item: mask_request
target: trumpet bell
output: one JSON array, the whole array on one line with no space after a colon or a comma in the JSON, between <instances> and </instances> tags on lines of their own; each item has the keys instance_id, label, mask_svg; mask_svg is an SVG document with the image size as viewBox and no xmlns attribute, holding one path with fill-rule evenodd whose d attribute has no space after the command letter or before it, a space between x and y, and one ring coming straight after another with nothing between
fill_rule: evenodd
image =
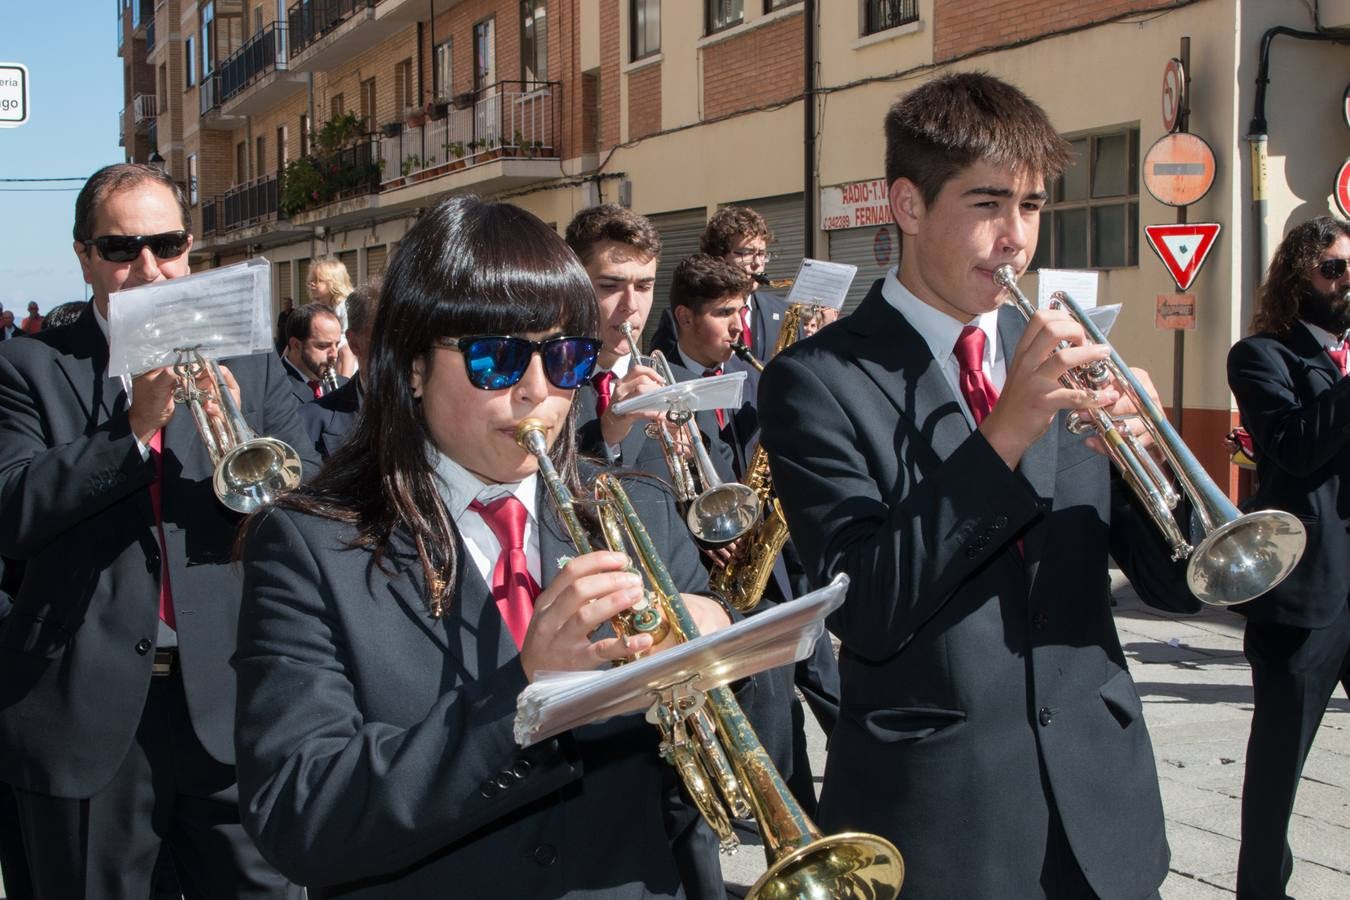
<instances>
[{"instance_id":1,"label":"trumpet bell","mask_svg":"<svg viewBox=\"0 0 1350 900\"><path fill-rule=\"evenodd\" d=\"M1260 510L1242 515L1215 528L1196 546L1189 559L1186 576L1188 587L1198 599L1207 604L1225 606L1246 602L1272 589L1288 576L1301 557L1306 541L1305 525L1295 516L1280 510Z\"/></svg>"},{"instance_id":2,"label":"trumpet bell","mask_svg":"<svg viewBox=\"0 0 1350 900\"><path fill-rule=\"evenodd\" d=\"M227 452L216 467L213 478L213 488L218 498L225 506L237 512L247 514L270 502L281 492L293 489L300 483L302 463L296 451L283 441L268 437L259 437L239 444Z\"/></svg>"},{"instance_id":3,"label":"trumpet bell","mask_svg":"<svg viewBox=\"0 0 1350 900\"><path fill-rule=\"evenodd\" d=\"M775 861L752 887L746 896L755 900L799 900L891 900L899 895L904 876L904 864L900 853L890 841L875 835L856 832L844 832L818 838Z\"/></svg>"},{"instance_id":4,"label":"trumpet bell","mask_svg":"<svg viewBox=\"0 0 1350 900\"><path fill-rule=\"evenodd\" d=\"M728 544L747 534L758 521L761 510L760 498L753 489L742 483L731 482L719 485L700 494L689 505L686 515L686 523L697 542L702 546L714 549Z\"/></svg>"}]
</instances>

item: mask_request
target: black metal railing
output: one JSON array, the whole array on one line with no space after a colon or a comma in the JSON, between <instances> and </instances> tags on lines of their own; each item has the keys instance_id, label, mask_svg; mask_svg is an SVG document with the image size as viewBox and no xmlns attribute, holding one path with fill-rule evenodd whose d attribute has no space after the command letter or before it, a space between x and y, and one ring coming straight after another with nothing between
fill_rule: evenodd
<instances>
[{"instance_id":1,"label":"black metal railing","mask_svg":"<svg viewBox=\"0 0 1350 900\"><path fill-rule=\"evenodd\" d=\"M289 7L287 19L290 41L290 56L295 57L324 36L359 12L372 8L376 0L300 0Z\"/></svg>"},{"instance_id":2,"label":"black metal railing","mask_svg":"<svg viewBox=\"0 0 1350 900\"><path fill-rule=\"evenodd\" d=\"M146 27L145 36L146 34L146 51L147 55L154 50L156 41L156 28L153 16Z\"/></svg>"},{"instance_id":3,"label":"black metal railing","mask_svg":"<svg viewBox=\"0 0 1350 900\"><path fill-rule=\"evenodd\" d=\"M222 215L221 230L226 233L241 228L250 227L275 218L278 210L279 186L278 174L273 173L227 190L221 198Z\"/></svg>"},{"instance_id":4,"label":"black metal railing","mask_svg":"<svg viewBox=\"0 0 1350 900\"><path fill-rule=\"evenodd\" d=\"M213 110L218 109L221 101L220 75L218 71L202 77L199 87L199 109L200 115L204 116Z\"/></svg>"},{"instance_id":5,"label":"black metal railing","mask_svg":"<svg viewBox=\"0 0 1350 900\"><path fill-rule=\"evenodd\" d=\"M284 216L290 216L340 200L367 194L378 193L381 187L379 135L369 134L361 137L360 141L335 153L322 156L303 157L290 163L282 180L279 213Z\"/></svg>"},{"instance_id":6,"label":"black metal railing","mask_svg":"<svg viewBox=\"0 0 1350 900\"><path fill-rule=\"evenodd\" d=\"M273 72L286 69L286 26L280 23L274 22L268 24L226 59L220 67L221 102L228 101L241 93L260 79Z\"/></svg>"},{"instance_id":7,"label":"black metal railing","mask_svg":"<svg viewBox=\"0 0 1350 900\"><path fill-rule=\"evenodd\" d=\"M917 21L919 17L918 0L865 0L865 19L864 34L870 34Z\"/></svg>"},{"instance_id":8,"label":"black metal railing","mask_svg":"<svg viewBox=\"0 0 1350 900\"><path fill-rule=\"evenodd\" d=\"M201 204L201 238L214 237L217 232L219 200L204 200Z\"/></svg>"}]
</instances>

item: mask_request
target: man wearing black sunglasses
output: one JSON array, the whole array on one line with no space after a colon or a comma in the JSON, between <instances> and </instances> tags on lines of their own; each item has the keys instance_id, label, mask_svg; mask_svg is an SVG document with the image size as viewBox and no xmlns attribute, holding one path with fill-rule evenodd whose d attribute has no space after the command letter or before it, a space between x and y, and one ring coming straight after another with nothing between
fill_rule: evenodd
<instances>
[{"instance_id":1,"label":"man wearing black sunglasses","mask_svg":"<svg viewBox=\"0 0 1350 900\"><path fill-rule=\"evenodd\" d=\"M168 366L135 377L130 395L107 374L109 297L113 292L189 274L189 212L178 185L153 166L123 164L102 168L87 181L76 201L74 249L94 298L76 321L0 348L0 555L24 561L24 577L0 631L0 773L14 785L37 898L150 897L156 857L166 844L188 896L283 897L294 891L260 855L239 824L233 737L235 678L229 662L234 646L242 585L230 557L240 518L221 507L211 491L212 465L188 412L175 408L176 377ZM222 371L252 428L302 449L306 470L316 471L278 359L268 353L223 361Z\"/></svg>"},{"instance_id":2,"label":"man wearing black sunglasses","mask_svg":"<svg viewBox=\"0 0 1350 900\"><path fill-rule=\"evenodd\" d=\"M1345 337L1350 328L1350 223L1323 215L1295 227L1277 249L1259 293L1250 336L1236 343L1228 356L1228 379L1256 454L1258 488L1248 508L1278 508L1298 515L1307 530L1308 547L1299 565L1278 588L1237 609L1247 617L1243 648L1253 673L1254 705L1244 781L1237 891L1238 898L1283 897L1294 865L1286 834L1304 761L1337 682L1350 695L1350 504L1350 384Z\"/></svg>"}]
</instances>

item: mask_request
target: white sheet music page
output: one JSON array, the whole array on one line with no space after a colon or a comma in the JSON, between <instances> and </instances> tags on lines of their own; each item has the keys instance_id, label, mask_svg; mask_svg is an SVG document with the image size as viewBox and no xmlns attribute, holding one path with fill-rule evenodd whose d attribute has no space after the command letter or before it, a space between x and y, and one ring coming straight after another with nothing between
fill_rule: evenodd
<instances>
[{"instance_id":1,"label":"white sheet music page","mask_svg":"<svg viewBox=\"0 0 1350 900\"><path fill-rule=\"evenodd\" d=\"M1098 301L1099 272L1089 270L1039 269L1037 273L1037 309L1046 309L1056 293L1064 293L1070 296L1085 310L1096 308Z\"/></svg>"},{"instance_id":2,"label":"white sheet music page","mask_svg":"<svg viewBox=\"0 0 1350 900\"><path fill-rule=\"evenodd\" d=\"M218 359L272 350L270 263L262 257L253 260L113 293L109 300L109 375L126 379L157 367L173 364L179 347L200 347L203 354Z\"/></svg>"},{"instance_id":3,"label":"white sheet music page","mask_svg":"<svg viewBox=\"0 0 1350 900\"><path fill-rule=\"evenodd\" d=\"M805 258L802 262L787 298L789 304L819 305L841 310L857 269L855 265Z\"/></svg>"},{"instance_id":4,"label":"white sheet music page","mask_svg":"<svg viewBox=\"0 0 1350 900\"><path fill-rule=\"evenodd\" d=\"M718 409L737 409L742 405L744 386L747 374L744 370L716 376L712 376L681 382L638 395L615 404L613 408L616 414L623 415L646 410L664 410L678 408L691 412Z\"/></svg>"}]
</instances>

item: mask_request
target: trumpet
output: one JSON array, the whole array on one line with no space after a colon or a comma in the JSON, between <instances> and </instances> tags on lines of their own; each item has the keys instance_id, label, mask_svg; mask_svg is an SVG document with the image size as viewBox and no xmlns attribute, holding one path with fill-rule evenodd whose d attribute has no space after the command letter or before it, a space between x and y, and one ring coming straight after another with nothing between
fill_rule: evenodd
<instances>
[{"instance_id":1,"label":"trumpet","mask_svg":"<svg viewBox=\"0 0 1350 900\"><path fill-rule=\"evenodd\" d=\"M338 379L335 366L332 363L326 362L321 366L319 373L319 379L321 384L322 392L326 395L338 389Z\"/></svg>"},{"instance_id":2,"label":"trumpet","mask_svg":"<svg viewBox=\"0 0 1350 900\"><path fill-rule=\"evenodd\" d=\"M173 370L178 379L174 394L175 400L186 405L190 411L200 437L206 446L213 466L213 489L218 499L231 510L247 514L270 502L281 492L295 488L300 482L302 463L296 451L280 439L257 435L246 422L226 384L218 364L195 347L177 348ZM196 380L202 372L208 374L214 389L202 390ZM220 412L214 415L206 411L205 404L213 400L220 404Z\"/></svg>"},{"instance_id":3,"label":"trumpet","mask_svg":"<svg viewBox=\"0 0 1350 900\"><path fill-rule=\"evenodd\" d=\"M1059 381L1071 389L1097 390L1114 381L1134 404L1147 431L1172 470L1194 510L1203 538L1194 546L1173 513L1180 496L1157 462L1132 433L1103 409L1090 410L1090 422L1071 415L1067 426L1075 432L1094 431L1101 437L1109 455L1170 546L1173 561L1188 560L1186 572L1187 587L1202 603L1223 606L1246 602L1270 590L1286 578L1302 556L1306 543L1306 532L1298 518L1284 511L1266 510L1242 514L1211 479L1116 350L1111 348L1109 358L1071 369ZM1017 286L1015 268L1005 263L994 270L994 281L1008 291L1012 303L1028 320L1037 310ZM1062 294L1060 300L1091 341L1110 347L1105 337L1074 299Z\"/></svg>"},{"instance_id":4,"label":"trumpet","mask_svg":"<svg viewBox=\"0 0 1350 900\"><path fill-rule=\"evenodd\" d=\"M723 852L731 852L739 845L729 818L753 815L759 823L769 867L746 896L758 900L792 897L896 898L904 877L903 859L892 843L878 836L856 832L824 836L794 799L728 687L722 685L700 695L684 683L660 690L648 718L661 731L660 753L680 774L691 797L719 838ZM621 553L630 548L642 571L648 592L678 640L685 641L699 636L698 628L617 476L603 472L595 478L595 498L606 546ZM536 457L551 495L579 552L590 552L590 540L576 515L573 498L548 459L543 422L527 418L517 427L516 441Z\"/></svg>"},{"instance_id":5,"label":"trumpet","mask_svg":"<svg viewBox=\"0 0 1350 900\"><path fill-rule=\"evenodd\" d=\"M722 547L746 535L760 518L761 502L754 490L737 482L724 483L720 480L704 445L692 412L686 407L674 407L666 413L666 422L653 422L646 427L648 435L660 441L667 465L671 472L676 495L685 509L686 523L698 543L703 547L713 549ZM660 351L653 351L651 366L668 386L676 381L668 362Z\"/></svg>"}]
</instances>

